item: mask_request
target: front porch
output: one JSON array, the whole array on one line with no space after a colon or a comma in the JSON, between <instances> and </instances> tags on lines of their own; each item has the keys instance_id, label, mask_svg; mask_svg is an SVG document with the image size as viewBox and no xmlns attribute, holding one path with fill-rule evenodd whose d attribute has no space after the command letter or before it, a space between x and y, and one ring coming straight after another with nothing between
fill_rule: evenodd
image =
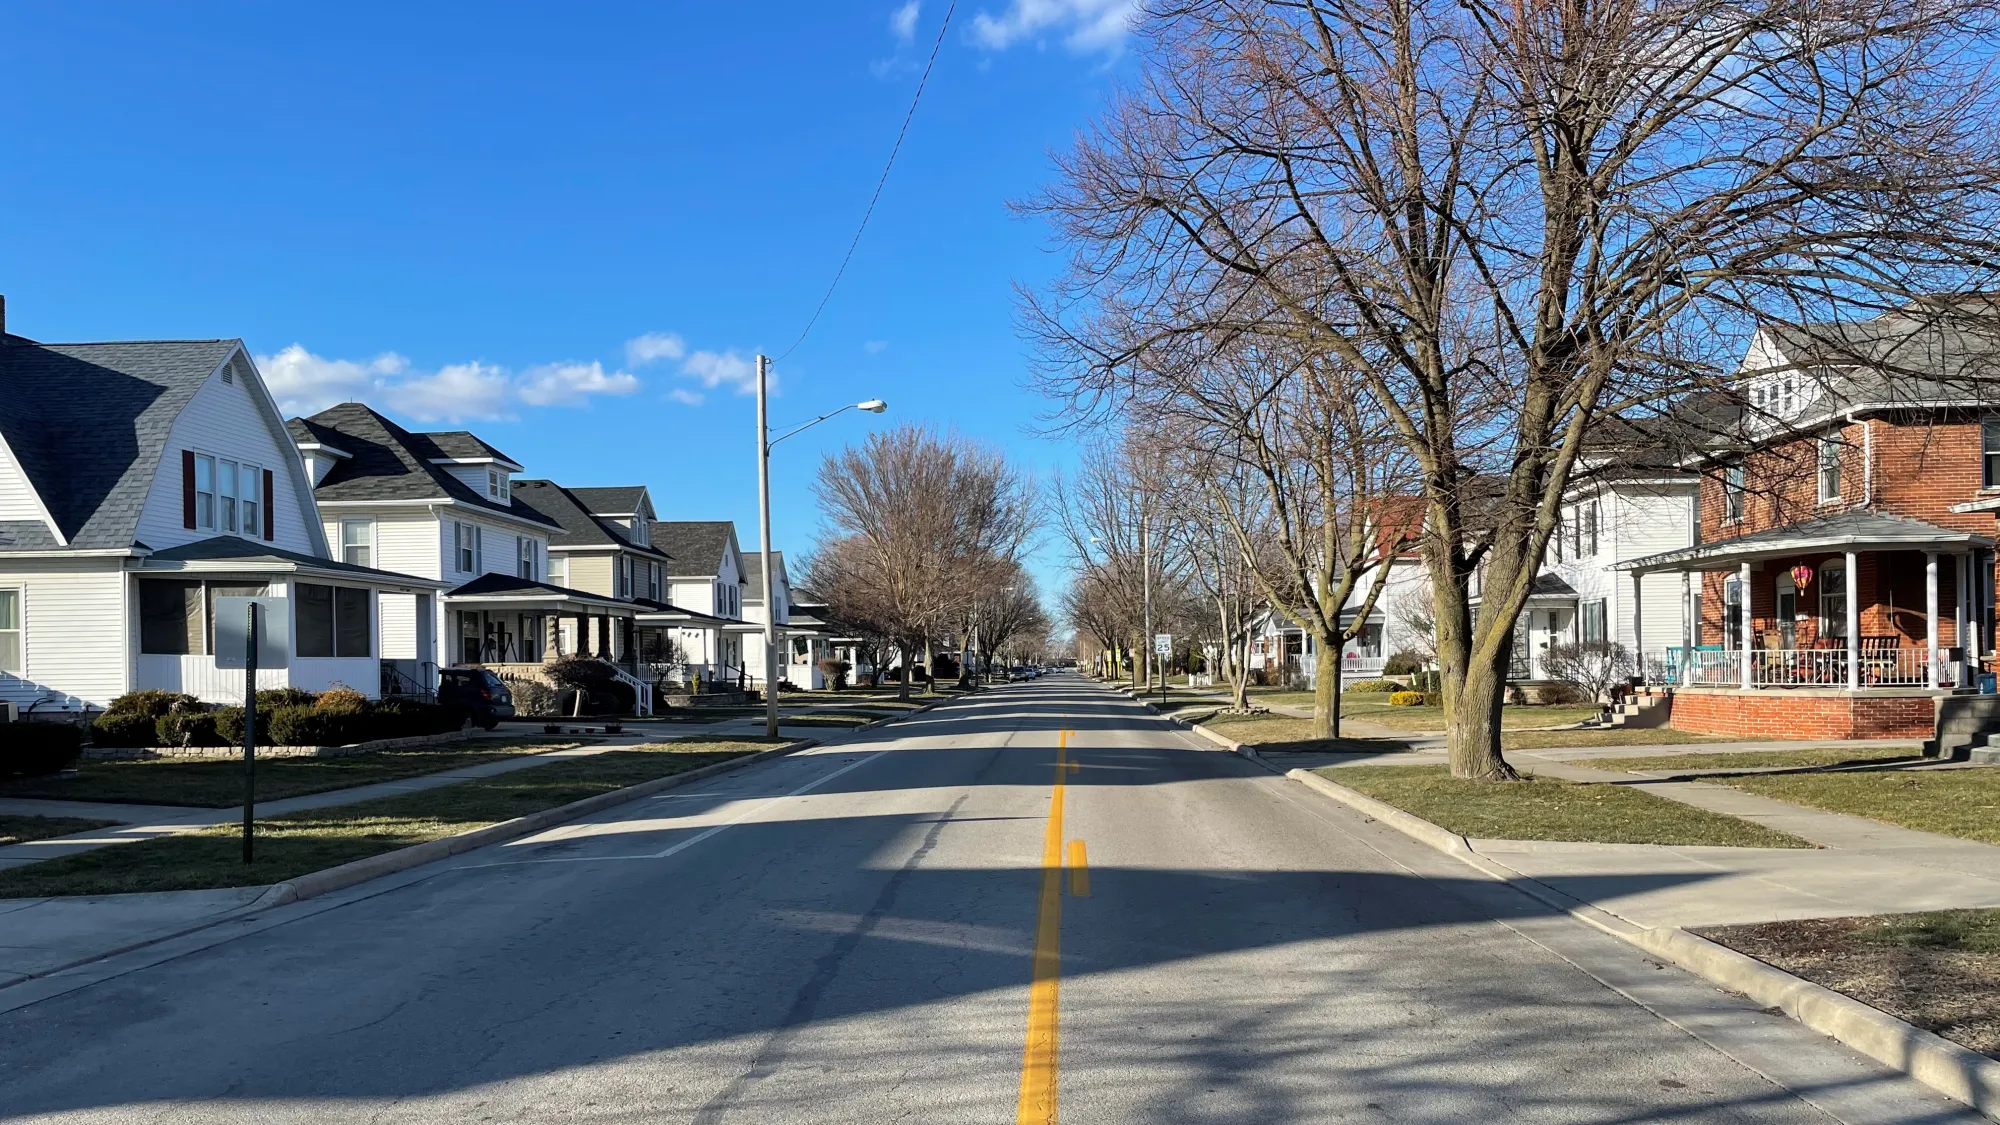
<instances>
[{"instance_id":1,"label":"front porch","mask_svg":"<svg viewBox=\"0 0 2000 1125\"><path fill-rule=\"evenodd\" d=\"M1839 738L1930 737L1939 696L1978 688L1992 629L1992 539L1923 522L1871 512L1852 512L1626 562L1619 567L1630 575L1640 682L1672 697L1668 723L1677 730L1760 738ZM1688 607L1684 635L1661 647L1649 646L1640 611L1640 576L1678 572Z\"/></svg>"}]
</instances>

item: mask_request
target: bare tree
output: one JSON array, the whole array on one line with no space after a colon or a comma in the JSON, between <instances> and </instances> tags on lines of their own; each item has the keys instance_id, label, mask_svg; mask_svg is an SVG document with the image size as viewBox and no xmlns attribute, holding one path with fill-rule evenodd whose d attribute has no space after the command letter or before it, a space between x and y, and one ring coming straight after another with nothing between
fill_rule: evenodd
<instances>
[{"instance_id":1,"label":"bare tree","mask_svg":"<svg viewBox=\"0 0 2000 1125\"><path fill-rule=\"evenodd\" d=\"M907 698L918 651L923 651L927 667L938 635L970 605L971 598L1015 562L1036 526L1032 485L997 452L952 434L940 435L925 426L902 425L824 459L814 488L828 526L845 541L842 554L849 581L863 586L875 617L900 650L903 670L900 697Z\"/></svg>"},{"instance_id":2,"label":"bare tree","mask_svg":"<svg viewBox=\"0 0 2000 1125\"><path fill-rule=\"evenodd\" d=\"M1348 370L1418 467L1454 775L1512 778L1499 747L1499 713L1515 622L1531 589L1587 433L1606 416L1670 411L1726 382L1758 323L1824 328L1889 311L1992 320L1992 306L1917 298L1989 289L1999 268L2000 130L1995 130L1995 0L1169 0L1151 22L1143 81L1064 159L1060 184L1036 205L1075 250L1068 277L1031 307L1031 319L1051 342L1055 381L1079 415L1120 409L1153 354L1179 340L1245 334L1280 335L1312 360Z\"/></svg>"}]
</instances>

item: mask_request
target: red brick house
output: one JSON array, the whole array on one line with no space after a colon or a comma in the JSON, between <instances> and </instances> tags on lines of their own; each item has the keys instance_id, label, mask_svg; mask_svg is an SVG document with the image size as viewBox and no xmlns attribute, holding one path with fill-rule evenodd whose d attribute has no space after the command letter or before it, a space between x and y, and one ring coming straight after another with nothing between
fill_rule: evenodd
<instances>
[{"instance_id":1,"label":"red brick house","mask_svg":"<svg viewBox=\"0 0 2000 1125\"><path fill-rule=\"evenodd\" d=\"M1934 316L1897 313L1852 326L1762 331L1748 350L1717 438L1688 462L1701 473L1696 545L1619 564L1635 584L1641 575L1680 574L1690 610L1683 636L1641 639L1650 690L1671 693L1669 725L1682 730L1760 738L1930 738L1942 696L1973 691L1993 654L1995 512L2000 509L2000 383L1986 367L2000 363L2000 344L1939 324Z\"/></svg>"}]
</instances>

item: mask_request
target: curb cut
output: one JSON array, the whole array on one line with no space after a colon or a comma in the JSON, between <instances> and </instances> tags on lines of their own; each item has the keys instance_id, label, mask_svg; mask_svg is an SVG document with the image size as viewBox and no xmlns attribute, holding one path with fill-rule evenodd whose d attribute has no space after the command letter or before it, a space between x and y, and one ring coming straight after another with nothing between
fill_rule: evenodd
<instances>
[{"instance_id":1,"label":"curb cut","mask_svg":"<svg viewBox=\"0 0 2000 1125\"><path fill-rule=\"evenodd\" d=\"M1796 1021L1991 1117L2000 1121L2000 1063L1849 997L1677 927L1641 927L1607 911L1564 894L1479 853L1462 836L1309 771L1295 768L1285 776L1390 826L1608 934L1668 960L1722 988L1742 994L1764 1007L1779 1009Z\"/></svg>"}]
</instances>

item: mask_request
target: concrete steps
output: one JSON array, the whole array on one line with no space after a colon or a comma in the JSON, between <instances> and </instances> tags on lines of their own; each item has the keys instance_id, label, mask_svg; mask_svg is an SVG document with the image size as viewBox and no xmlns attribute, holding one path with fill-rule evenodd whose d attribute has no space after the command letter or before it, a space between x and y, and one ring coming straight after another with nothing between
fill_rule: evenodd
<instances>
[{"instance_id":1,"label":"concrete steps","mask_svg":"<svg viewBox=\"0 0 2000 1125\"><path fill-rule=\"evenodd\" d=\"M1627 696L1613 706L1610 718L1606 725L1610 727L1634 729L1658 729L1666 726L1669 718L1669 696L1641 693Z\"/></svg>"}]
</instances>

